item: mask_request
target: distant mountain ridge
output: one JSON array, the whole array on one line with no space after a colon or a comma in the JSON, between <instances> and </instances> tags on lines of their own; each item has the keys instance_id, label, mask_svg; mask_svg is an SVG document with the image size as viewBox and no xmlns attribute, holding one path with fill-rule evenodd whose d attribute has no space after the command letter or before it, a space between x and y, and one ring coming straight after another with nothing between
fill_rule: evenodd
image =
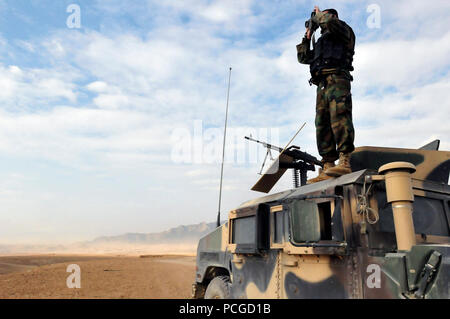
<instances>
[{"instance_id":1,"label":"distant mountain ridge","mask_svg":"<svg viewBox=\"0 0 450 319\"><path fill-rule=\"evenodd\" d=\"M116 236L105 236L99 237L91 241L87 242L87 244L107 244L112 243L135 244L155 244L188 243L197 242L202 237L216 228L216 222L209 223L203 222L204 223L189 225L183 225L158 233L128 233Z\"/></svg>"},{"instance_id":2,"label":"distant mountain ridge","mask_svg":"<svg viewBox=\"0 0 450 319\"><path fill-rule=\"evenodd\" d=\"M158 233L130 233L114 236L102 236L90 241L86 241L69 244L39 245L41 244L19 244L15 245L11 244L4 245L0 243L0 255L10 255L33 254L49 253L53 254L58 253L88 253L92 254L103 253L137 254L168 253L195 253L198 241L202 237L212 231L216 228L216 222L208 223L204 222L199 224L187 225L183 225Z\"/></svg>"}]
</instances>

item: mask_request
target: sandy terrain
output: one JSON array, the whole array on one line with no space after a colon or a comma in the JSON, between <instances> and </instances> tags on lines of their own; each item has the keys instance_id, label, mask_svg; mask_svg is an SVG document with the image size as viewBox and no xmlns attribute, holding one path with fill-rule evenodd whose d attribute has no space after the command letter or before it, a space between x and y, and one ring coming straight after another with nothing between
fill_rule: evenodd
<instances>
[{"instance_id":1,"label":"sandy terrain","mask_svg":"<svg viewBox=\"0 0 450 319\"><path fill-rule=\"evenodd\" d=\"M149 256L141 257L121 256L117 257L99 256L42 256L0 257L0 298L138 298L189 298L195 274L195 257L181 256ZM67 266L71 264L78 264L81 269L81 289L67 289L66 281L70 273L66 272Z\"/></svg>"}]
</instances>

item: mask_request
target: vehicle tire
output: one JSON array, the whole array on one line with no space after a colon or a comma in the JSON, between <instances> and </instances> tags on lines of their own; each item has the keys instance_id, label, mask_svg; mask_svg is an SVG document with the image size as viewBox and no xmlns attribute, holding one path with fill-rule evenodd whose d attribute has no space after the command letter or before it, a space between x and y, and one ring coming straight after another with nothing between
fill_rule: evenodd
<instances>
[{"instance_id":1,"label":"vehicle tire","mask_svg":"<svg viewBox=\"0 0 450 319\"><path fill-rule=\"evenodd\" d=\"M204 297L206 299L230 299L230 278L227 276L218 276L213 279L209 284L206 290Z\"/></svg>"}]
</instances>

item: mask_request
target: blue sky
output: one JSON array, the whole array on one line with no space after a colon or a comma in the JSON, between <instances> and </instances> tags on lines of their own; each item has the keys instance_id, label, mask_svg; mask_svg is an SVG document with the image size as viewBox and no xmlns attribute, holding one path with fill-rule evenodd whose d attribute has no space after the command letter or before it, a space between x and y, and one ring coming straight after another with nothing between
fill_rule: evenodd
<instances>
[{"instance_id":1,"label":"blue sky","mask_svg":"<svg viewBox=\"0 0 450 319\"><path fill-rule=\"evenodd\" d=\"M294 143L316 156L314 129L315 89L307 84L308 68L297 63L295 47L304 33L304 22L316 3L322 10L331 6L339 10L340 18L352 26L357 36L353 90L353 104L357 146L372 145L416 148L436 138L441 138L441 148L449 150L450 143L447 121L450 108L447 92L450 88L450 31L447 24L450 7L449 1L316 1L120 1L116 0L64 1L0 0L0 207L0 243L33 242L51 243L75 241L128 232L153 232L179 225L215 220L220 169L219 160L208 163L176 163L171 156L174 146L173 133L178 129L193 131L195 121L201 120L204 128L217 132L210 138L220 144L229 66L233 67L229 124L232 129L241 128L242 135L265 128L276 129L279 144L285 144L303 122L308 123ZM225 168L224 212L259 194L248 191L257 178L264 152L259 149L259 161L255 163L226 163ZM78 4L81 10L81 29L69 29L66 24L69 4ZM380 10L380 28L370 28L367 23L371 13L366 10L374 3ZM290 188L290 176L286 176L273 191Z\"/></svg>"}]
</instances>

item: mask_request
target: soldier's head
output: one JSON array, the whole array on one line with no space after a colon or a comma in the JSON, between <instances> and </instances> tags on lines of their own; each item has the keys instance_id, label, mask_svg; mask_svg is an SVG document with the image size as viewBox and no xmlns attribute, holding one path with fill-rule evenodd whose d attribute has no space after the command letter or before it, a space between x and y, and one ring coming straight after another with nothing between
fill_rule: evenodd
<instances>
[{"instance_id":1,"label":"soldier's head","mask_svg":"<svg viewBox=\"0 0 450 319\"><path fill-rule=\"evenodd\" d=\"M329 9L323 10L324 13L328 13L333 15L334 17L339 18L338 15L338 14L337 10L331 8Z\"/></svg>"}]
</instances>

